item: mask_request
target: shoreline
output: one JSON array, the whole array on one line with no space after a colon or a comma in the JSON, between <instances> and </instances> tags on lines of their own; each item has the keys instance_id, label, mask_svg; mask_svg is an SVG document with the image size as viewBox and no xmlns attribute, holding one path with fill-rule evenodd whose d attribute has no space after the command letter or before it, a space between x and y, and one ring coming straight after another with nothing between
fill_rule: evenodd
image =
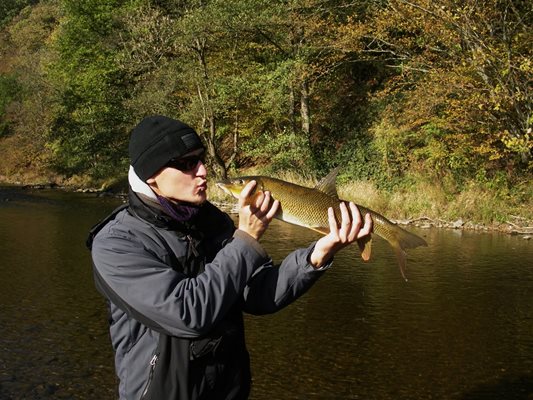
<instances>
[{"instance_id":1,"label":"shoreline","mask_svg":"<svg viewBox=\"0 0 533 400\"><path fill-rule=\"evenodd\" d=\"M422 229L428 229L432 228L454 230L459 230L479 232L495 232L521 236L525 240L533 239L533 221L529 221L521 216L511 216L515 221L496 222L489 225L467 220L460 218L454 221L448 221L438 218L433 218L425 216L407 219L389 219L394 223L401 226L413 226ZM18 182L8 182L0 180L0 186L8 187L24 190L60 190L77 193L92 194L98 197L111 197L124 200L127 200L127 193L122 190L100 189L79 187L54 183L38 184L26 184ZM215 199L211 201L218 207L231 214L237 214L236 205L231 203L223 202Z\"/></svg>"},{"instance_id":2,"label":"shoreline","mask_svg":"<svg viewBox=\"0 0 533 400\"><path fill-rule=\"evenodd\" d=\"M522 226L516 223L509 221L488 225L472 222L474 221L465 221L461 218L455 221L447 221L440 219L434 219L427 217L420 217L407 220L391 220L398 225L415 226L422 229L436 228L443 229L459 230L485 232L496 232L505 233L513 235L524 235L524 239L528 240L533 238L533 226ZM514 218L527 222L524 218L516 216Z\"/></svg>"}]
</instances>

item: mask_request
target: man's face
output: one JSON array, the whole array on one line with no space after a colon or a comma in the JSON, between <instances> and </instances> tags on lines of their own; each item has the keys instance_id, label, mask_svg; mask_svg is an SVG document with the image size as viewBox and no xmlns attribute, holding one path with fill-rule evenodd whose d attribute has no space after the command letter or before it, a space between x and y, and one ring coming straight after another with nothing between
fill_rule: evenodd
<instances>
[{"instance_id":1,"label":"man's face","mask_svg":"<svg viewBox=\"0 0 533 400\"><path fill-rule=\"evenodd\" d=\"M158 172L155 176L146 181L156 193L171 200L182 201L194 204L201 204L207 200L207 171L205 166L201 160L196 163L194 163L198 156L203 154L203 150L199 150L190 153L177 160L176 166L172 166L172 163ZM188 164L182 162L183 159L189 160L189 165L195 165L188 169L182 169Z\"/></svg>"}]
</instances>

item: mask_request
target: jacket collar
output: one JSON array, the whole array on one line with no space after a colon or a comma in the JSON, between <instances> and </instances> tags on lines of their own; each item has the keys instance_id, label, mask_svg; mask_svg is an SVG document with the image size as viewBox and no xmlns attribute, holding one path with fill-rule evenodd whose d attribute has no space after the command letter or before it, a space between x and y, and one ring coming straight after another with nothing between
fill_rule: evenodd
<instances>
[{"instance_id":1,"label":"jacket collar","mask_svg":"<svg viewBox=\"0 0 533 400\"><path fill-rule=\"evenodd\" d=\"M159 203L155 200L134 191L130 188L128 196L129 200L129 208L133 214L142 219L159 228L163 228L169 230L179 231L185 234L191 233L194 229L193 223L189 222L180 223L167 214Z\"/></svg>"},{"instance_id":2,"label":"jacket collar","mask_svg":"<svg viewBox=\"0 0 533 400\"><path fill-rule=\"evenodd\" d=\"M157 202L157 196L148 184L139 178L134 169L133 166L130 165L128 173L128 180L131 190L139 194L144 196L146 198L151 199Z\"/></svg>"}]
</instances>

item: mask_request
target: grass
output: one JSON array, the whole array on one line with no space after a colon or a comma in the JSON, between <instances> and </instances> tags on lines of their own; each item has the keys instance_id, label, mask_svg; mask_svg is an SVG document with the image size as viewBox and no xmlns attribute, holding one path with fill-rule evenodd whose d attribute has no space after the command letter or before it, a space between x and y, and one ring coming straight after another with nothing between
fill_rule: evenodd
<instances>
[{"instance_id":1,"label":"grass","mask_svg":"<svg viewBox=\"0 0 533 400\"><path fill-rule=\"evenodd\" d=\"M372 182L352 182L338 189L342 197L352 199L393 219L413 219L423 217L448 221L455 221L459 219L485 225L493 225L511 221L522 220L524 225L533 226L533 190L529 188L530 193L523 196L511 195L503 191L485 188L481 185L471 183L461 190L454 192L445 189L442 185L419 181L407 187L400 188L392 192L380 192Z\"/></svg>"}]
</instances>

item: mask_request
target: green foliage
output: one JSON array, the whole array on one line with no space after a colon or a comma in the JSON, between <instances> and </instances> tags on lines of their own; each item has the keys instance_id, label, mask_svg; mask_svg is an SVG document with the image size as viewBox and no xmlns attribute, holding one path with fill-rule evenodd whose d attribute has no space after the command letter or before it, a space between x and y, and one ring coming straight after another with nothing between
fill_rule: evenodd
<instances>
[{"instance_id":1,"label":"green foliage","mask_svg":"<svg viewBox=\"0 0 533 400\"><path fill-rule=\"evenodd\" d=\"M9 131L9 123L6 118L6 110L10 103L18 97L19 86L17 81L14 76L0 74L0 137L7 134Z\"/></svg>"},{"instance_id":2,"label":"green foliage","mask_svg":"<svg viewBox=\"0 0 533 400\"><path fill-rule=\"evenodd\" d=\"M341 181L360 180L372 180L377 183L380 188L388 188L388 182L380 166L379 161L378 154L372 142L363 142L359 140L353 140L346 143L339 152L337 165L342 166L342 170Z\"/></svg>"},{"instance_id":3,"label":"green foliage","mask_svg":"<svg viewBox=\"0 0 533 400\"><path fill-rule=\"evenodd\" d=\"M253 165L259 165L265 173L269 173L276 174L280 172L298 172L304 174L311 172L310 163L311 159L309 149L304 137L288 132L283 132L280 134L272 134L266 133L256 136L247 142L243 149L247 156L253 159Z\"/></svg>"},{"instance_id":4,"label":"green foliage","mask_svg":"<svg viewBox=\"0 0 533 400\"><path fill-rule=\"evenodd\" d=\"M125 155L124 146L126 142L122 129L127 118L123 104L127 92L122 80L123 74L117 64L115 57L114 35L118 26L115 22L115 14L120 11L121 2L114 0L86 0L82 1L64 0L64 17L54 44L58 54L58 60L50 66L51 76L58 92L58 105L50 131L50 148L54 155L54 165L57 170L67 174L76 174L87 173L99 177L111 173L119 166L123 166Z\"/></svg>"},{"instance_id":5,"label":"green foliage","mask_svg":"<svg viewBox=\"0 0 533 400\"><path fill-rule=\"evenodd\" d=\"M0 3L0 27L1 27L9 23L11 19L17 15L24 7L38 3L38 0L2 0Z\"/></svg>"},{"instance_id":6,"label":"green foliage","mask_svg":"<svg viewBox=\"0 0 533 400\"><path fill-rule=\"evenodd\" d=\"M389 99L386 111L388 121L404 132L408 131L425 141L431 138L424 127L431 126L445 132L442 145L438 142L426 143L427 169L450 170L453 174L462 173L472 178L478 168L500 168L524 170L532 158L533 147L530 131L531 100L530 84L533 71L531 67L531 47L526 44L531 41L531 30L528 21L531 10L524 2L498 1L484 2L468 1L461 5L451 1L434 2L421 0L410 2L398 0L379 10L363 37L373 39L367 45L399 71L382 93L383 99ZM471 164L466 158L475 159Z\"/></svg>"}]
</instances>

